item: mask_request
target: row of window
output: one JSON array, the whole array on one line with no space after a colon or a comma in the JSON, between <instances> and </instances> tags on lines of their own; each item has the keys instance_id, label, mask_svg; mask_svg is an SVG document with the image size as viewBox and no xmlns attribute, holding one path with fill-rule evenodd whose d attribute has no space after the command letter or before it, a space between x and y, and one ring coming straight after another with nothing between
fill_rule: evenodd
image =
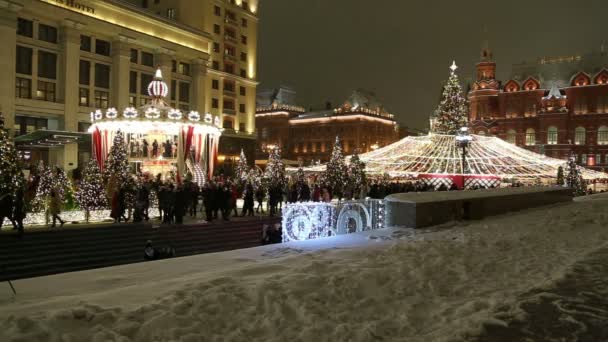
<instances>
[{"instance_id":1,"label":"row of window","mask_svg":"<svg viewBox=\"0 0 608 342\"><path fill-rule=\"evenodd\" d=\"M586 145L586 129L583 127L578 127L575 129L574 140L574 145ZM597 135L597 145L608 145L608 126L602 126L598 128ZM551 145L558 144L558 129L554 125L547 128L547 144ZM536 144L536 131L532 128L527 128L525 134L525 145L531 146ZM507 131L507 141L514 144L516 143L517 133L514 129ZM484 133L483 131L478 133Z\"/></svg>"},{"instance_id":2,"label":"row of window","mask_svg":"<svg viewBox=\"0 0 608 342\"><path fill-rule=\"evenodd\" d=\"M58 37L57 28L41 23L37 23L37 35L38 36L34 37L34 22L23 18L18 18L17 23L17 34L23 36L31 38L35 38L39 40L47 42L56 44L58 41Z\"/></svg>"},{"instance_id":3,"label":"row of window","mask_svg":"<svg viewBox=\"0 0 608 342\"><path fill-rule=\"evenodd\" d=\"M230 99L224 99L223 102L223 109L224 113L229 114L237 114L233 111L235 111L235 104L234 100ZM219 109L219 99L215 98L212 98L211 107L215 109ZM240 104L239 105L239 113L246 113L246 105L242 103Z\"/></svg>"},{"instance_id":4,"label":"row of window","mask_svg":"<svg viewBox=\"0 0 608 342\"><path fill-rule=\"evenodd\" d=\"M231 57L236 57L236 49L233 45L225 44L224 49L224 55ZM213 45L213 52L218 53L220 52L220 45L218 42L214 42ZM244 62L248 61L247 60L247 56L248 56L246 52L241 52L240 55L240 60Z\"/></svg>"},{"instance_id":5,"label":"row of window","mask_svg":"<svg viewBox=\"0 0 608 342\"><path fill-rule=\"evenodd\" d=\"M225 62L224 65L224 69L223 71L231 74L235 74L235 69L234 64L233 64L229 62ZM220 71L220 65L218 61L212 61L212 69L214 69ZM241 68L240 71L239 76L243 78L247 78L247 73L245 69Z\"/></svg>"},{"instance_id":6,"label":"row of window","mask_svg":"<svg viewBox=\"0 0 608 342\"><path fill-rule=\"evenodd\" d=\"M229 92L235 92L235 87L234 82L229 81L224 79L224 83L223 90ZM217 90L219 90L219 80L217 79L212 79L212 89ZM242 96L246 96L246 88L242 86L239 86L239 94Z\"/></svg>"},{"instance_id":7,"label":"row of window","mask_svg":"<svg viewBox=\"0 0 608 342\"><path fill-rule=\"evenodd\" d=\"M236 15L233 11L225 10L225 21L228 22L235 23L237 22ZM214 6L214 13L217 17L222 15L222 11L221 7L217 6ZM241 26L243 27L247 27L248 25L247 21L245 18L241 18ZM242 1L242 6L247 9L248 9L248 5L246 1Z\"/></svg>"}]
</instances>

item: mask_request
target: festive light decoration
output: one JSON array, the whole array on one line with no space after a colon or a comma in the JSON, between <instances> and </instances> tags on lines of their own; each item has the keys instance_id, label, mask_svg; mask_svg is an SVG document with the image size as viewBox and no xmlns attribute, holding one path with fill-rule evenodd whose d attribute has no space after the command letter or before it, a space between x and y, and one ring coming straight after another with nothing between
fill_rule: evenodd
<instances>
[{"instance_id":1,"label":"festive light decoration","mask_svg":"<svg viewBox=\"0 0 608 342\"><path fill-rule=\"evenodd\" d=\"M112 108L107 109L106 114L106 118L110 119L114 119L118 116L118 112L115 107L110 107Z\"/></svg>"},{"instance_id":2,"label":"festive light decoration","mask_svg":"<svg viewBox=\"0 0 608 342\"><path fill-rule=\"evenodd\" d=\"M76 196L77 201L81 209L85 211L85 220L89 223L90 215L90 211L97 210L107 207L106 195L104 197L104 187L101 172L95 159L91 159L83 173L83 175Z\"/></svg>"},{"instance_id":3,"label":"festive light decoration","mask_svg":"<svg viewBox=\"0 0 608 342\"><path fill-rule=\"evenodd\" d=\"M86 222L86 212L83 210L67 210L61 213L61 216L64 221L71 222ZM28 213L23 222L25 226L36 225L42 225L46 224L46 214L43 212L35 212L33 213ZM89 214L89 222L112 222L113 220L110 216L110 210L92 210ZM154 206L150 207L148 212L150 217L158 217L160 214L157 207ZM4 224L9 226L10 221L6 218Z\"/></svg>"},{"instance_id":4,"label":"festive light decoration","mask_svg":"<svg viewBox=\"0 0 608 342\"><path fill-rule=\"evenodd\" d=\"M264 175L264 179L268 186L269 187L273 187L277 186L282 187L285 183L285 167L282 161L279 148L275 148L270 152L268 161Z\"/></svg>"},{"instance_id":5,"label":"festive light decoration","mask_svg":"<svg viewBox=\"0 0 608 342\"><path fill-rule=\"evenodd\" d=\"M25 180L22 174L19 166L17 152L13 141L4 127L4 117L0 111L0 198L6 195L15 196L18 189L23 187L25 183Z\"/></svg>"},{"instance_id":6,"label":"festive light decoration","mask_svg":"<svg viewBox=\"0 0 608 342\"><path fill-rule=\"evenodd\" d=\"M182 117L182 112L178 109L173 109L173 108L168 111L168 118L172 119L173 120L180 120Z\"/></svg>"},{"instance_id":7,"label":"festive light decoration","mask_svg":"<svg viewBox=\"0 0 608 342\"><path fill-rule=\"evenodd\" d=\"M327 164L323 179L324 181L330 188L335 197L342 198L345 188L349 182L348 172L339 137L336 137L330 160Z\"/></svg>"},{"instance_id":8,"label":"festive light decoration","mask_svg":"<svg viewBox=\"0 0 608 342\"><path fill-rule=\"evenodd\" d=\"M123 117L128 119L132 119L137 118L138 114L138 111L133 107L128 107L123 110Z\"/></svg>"},{"instance_id":9,"label":"festive light decoration","mask_svg":"<svg viewBox=\"0 0 608 342\"><path fill-rule=\"evenodd\" d=\"M99 109L98 109L94 111L94 116L95 120L99 120L103 118L103 114L101 110Z\"/></svg>"},{"instance_id":10,"label":"festive light decoration","mask_svg":"<svg viewBox=\"0 0 608 342\"><path fill-rule=\"evenodd\" d=\"M158 68L155 74L154 80L149 84L147 89L149 96L157 99L167 97L169 89L167 85L163 80L162 75L160 68Z\"/></svg>"},{"instance_id":11,"label":"festive light decoration","mask_svg":"<svg viewBox=\"0 0 608 342\"><path fill-rule=\"evenodd\" d=\"M564 186L565 184L564 174L564 170L562 166L559 166L557 172L557 177L556 181L557 185Z\"/></svg>"},{"instance_id":12,"label":"festive light decoration","mask_svg":"<svg viewBox=\"0 0 608 342\"><path fill-rule=\"evenodd\" d=\"M358 154L356 152L351 156L348 168L350 186L353 196L357 198L361 192L361 190L367 183L367 178L365 170L365 163L360 159Z\"/></svg>"},{"instance_id":13,"label":"festive light decoration","mask_svg":"<svg viewBox=\"0 0 608 342\"><path fill-rule=\"evenodd\" d=\"M235 176L237 180L238 181L243 184L247 181L247 177L249 173L249 165L247 164L247 160L245 155L243 149L241 149L240 156L237 165L236 164Z\"/></svg>"},{"instance_id":14,"label":"festive light decoration","mask_svg":"<svg viewBox=\"0 0 608 342\"><path fill-rule=\"evenodd\" d=\"M210 113L206 113L204 116L204 122L208 124L212 124L213 122L213 117Z\"/></svg>"},{"instance_id":15,"label":"festive light decoration","mask_svg":"<svg viewBox=\"0 0 608 342\"><path fill-rule=\"evenodd\" d=\"M572 188L573 194L575 196L581 196L586 194L586 184L581 173L580 167L576 165L575 158L574 156L571 156L568 161L567 166L568 170L568 174L566 178L566 183L568 187Z\"/></svg>"},{"instance_id":16,"label":"festive light decoration","mask_svg":"<svg viewBox=\"0 0 608 342\"><path fill-rule=\"evenodd\" d=\"M114 138L112 147L105 164L104 175L104 179L106 183L113 179L114 179L118 186L122 186L130 176L126 145L124 140L123 133L118 129ZM113 184L109 184L109 186L114 186Z\"/></svg>"},{"instance_id":17,"label":"festive light decoration","mask_svg":"<svg viewBox=\"0 0 608 342\"><path fill-rule=\"evenodd\" d=\"M65 204L66 200L72 201L73 195L72 185L67 176L64 170L57 167L52 169L40 162L38 166L37 173L39 178L37 187L36 188L36 195L32 202L32 210L36 212L42 212L46 211L48 205L49 197L52 191L56 191L58 197L60 202Z\"/></svg>"},{"instance_id":18,"label":"festive light decoration","mask_svg":"<svg viewBox=\"0 0 608 342\"><path fill-rule=\"evenodd\" d=\"M443 89L441 100L431 120L431 132L441 134L454 134L462 127L467 126L467 119L468 115L466 98L462 95L462 91L458 77L455 72L457 68L455 60L450 68L451 72L449 77Z\"/></svg>"},{"instance_id":19,"label":"festive light decoration","mask_svg":"<svg viewBox=\"0 0 608 342\"><path fill-rule=\"evenodd\" d=\"M216 127L220 127L221 125L220 119L219 116L215 116L214 119L214 123Z\"/></svg>"},{"instance_id":20,"label":"festive light decoration","mask_svg":"<svg viewBox=\"0 0 608 342\"><path fill-rule=\"evenodd\" d=\"M201 117L198 111L190 111L188 114L188 119L191 121L197 122L200 121Z\"/></svg>"},{"instance_id":21,"label":"festive light decoration","mask_svg":"<svg viewBox=\"0 0 608 342\"><path fill-rule=\"evenodd\" d=\"M145 117L149 119L156 119L160 118L160 111L158 108L154 107L150 107L145 110Z\"/></svg>"}]
</instances>

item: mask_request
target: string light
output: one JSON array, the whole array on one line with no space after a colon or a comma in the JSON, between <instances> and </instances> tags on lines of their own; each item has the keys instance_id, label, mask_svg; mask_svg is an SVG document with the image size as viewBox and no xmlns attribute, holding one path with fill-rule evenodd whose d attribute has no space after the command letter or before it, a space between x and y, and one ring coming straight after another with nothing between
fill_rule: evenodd
<instances>
[{"instance_id":1,"label":"string light","mask_svg":"<svg viewBox=\"0 0 608 342\"><path fill-rule=\"evenodd\" d=\"M156 119L160 118L160 111L158 108L154 107L150 107L145 110L145 117L149 119Z\"/></svg>"},{"instance_id":2,"label":"string light","mask_svg":"<svg viewBox=\"0 0 608 342\"><path fill-rule=\"evenodd\" d=\"M123 113L123 117L127 118L128 119L132 119L137 118L138 114L138 111L133 107L128 107L124 109Z\"/></svg>"},{"instance_id":3,"label":"string light","mask_svg":"<svg viewBox=\"0 0 608 342\"><path fill-rule=\"evenodd\" d=\"M191 121L197 122L200 121L200 115L198 111L190 111L188 114L188 119Z\"/></svg>"},{"instance_id":4,"label":"string light","mask_svg":"<svg viewBox=\"0 0 608 342\"><path fill-rule=\"evenodd\" d=\"M182 112L178 109L173 109L173 108L169 110L167 115L168 117L169 118L173 120L180 120L182 117Z\"/></svg>"},{"instance_id":5,"label":"string light","mask_svg":"<svg viewBox=\"0 0 608 342\"><path fill-rule=\"evenodd\" d=\"M110 107L112 108L107 109L106 114L106 118L111 119L115 119L117 117L118 113L118 112L115 107Z\"/></svg>"}]
</instances>

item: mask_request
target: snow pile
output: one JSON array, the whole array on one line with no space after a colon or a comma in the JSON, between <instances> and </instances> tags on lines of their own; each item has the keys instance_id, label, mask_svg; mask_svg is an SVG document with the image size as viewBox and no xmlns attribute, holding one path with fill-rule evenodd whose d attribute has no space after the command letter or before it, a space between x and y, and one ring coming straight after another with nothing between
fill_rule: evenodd
<instances>
[{"instance_id":1,"label":"snow pile","mask_svg":"<svg viewBox=\"0 0 608 342\"><path fill-rule=\"evenodd\" d=\"M495 311L517 313L517 296L562 276L570 265L606 243L608 236L608 196L597 196L591 199L505 215L479 221L449 224L420 231L408 229L390 229L266 247L132 265L19 281L15 283L20 296L14 301L8 291L0 296L0 340L7 341L371 341L457 341L478 331ZM492 318L494 324L504 324Z\"/></svg>"}]
</instances>

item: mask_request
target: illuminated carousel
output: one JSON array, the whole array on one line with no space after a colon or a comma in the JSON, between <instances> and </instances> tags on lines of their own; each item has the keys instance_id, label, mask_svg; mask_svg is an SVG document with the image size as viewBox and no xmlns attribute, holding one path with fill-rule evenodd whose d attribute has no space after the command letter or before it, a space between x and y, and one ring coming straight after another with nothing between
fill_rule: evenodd
<instances>
[{"instance_id":1,"label":"illuminated carousel","mask_svg":"<svg viewBox=\"0 0 608 342\"><path fill-rule=\"evenodd\" d=\"M212 175L216 163L219 140L222 131L219 118L208 113L203 116L196 111L185 113L168 105L165 101L169 91L167 84L163 81L160 69L158 69L153 80L147 88L151 101L147 104L138 108L128 107L119 112L116 108L109 108L104 111L99 109L91 113L92 126L88 129L92 136L94 154L102 168L114 141L114 137L119 130L124 134L129 160L136 172L147 173L154 176L160 174L163 179L176 175L183 176L190 172L197 183L202 184L206 178Z\"/></svg>"}]
</instances>

